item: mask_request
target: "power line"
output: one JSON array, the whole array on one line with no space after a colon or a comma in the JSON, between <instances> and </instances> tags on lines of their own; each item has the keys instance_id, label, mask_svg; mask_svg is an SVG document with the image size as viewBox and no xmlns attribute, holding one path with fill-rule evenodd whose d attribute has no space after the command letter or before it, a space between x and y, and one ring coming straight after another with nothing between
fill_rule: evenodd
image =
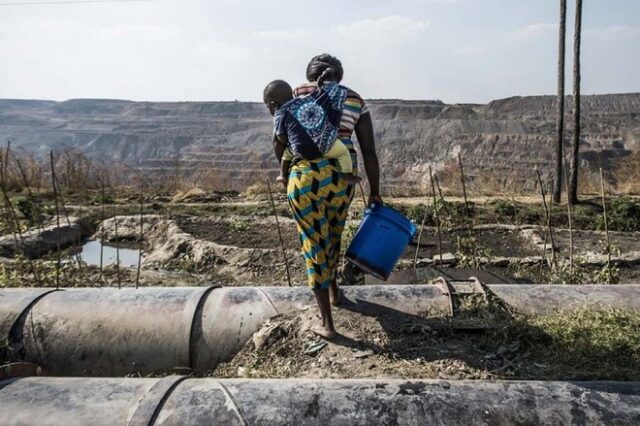
<instances>
[{"instance_id":1,"label":"power line","mask_svg":"<svg viewBox=\"0 0 640 426\"><path fill-rule=\"evenodd\" d=\"M129 2L138 2L157 1L155 0L51 0L49 1L46 0L42 1L35 1L13 2L0 2L0 7L11 6L43 5L75 4L98 3L106 3Z\"/></svg>"}]
</instances>

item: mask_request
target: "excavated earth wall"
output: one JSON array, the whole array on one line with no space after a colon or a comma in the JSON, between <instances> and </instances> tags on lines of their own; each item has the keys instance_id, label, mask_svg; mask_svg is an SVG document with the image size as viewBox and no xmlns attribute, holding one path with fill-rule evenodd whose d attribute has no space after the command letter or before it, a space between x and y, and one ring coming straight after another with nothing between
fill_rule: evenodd
<instances>
[{"instance_id":1,"label":"excavated earth wall","mask_svg":"<svg viewBox=\"0 0 640 426\"><path fill-rule=\"evenodd\" d=\"M45 156L51 148L76 147L96 159L114 159L143 168L148 175L173 176L176 170L186 173L199 169L228 189L242 189L267 173L276 173L277 166L270 148L271 118L262 104L239 102L210 102L164 103L78 99L63 102L0 100L0 138L12 140L13 146ZM462 154L470 179L482 172L491 173L496 185L515 185L525 189L533 188L532 170L537 166L547 178L552 171L556 100L552 95L501 99L484 105L470 104L450 105L437 101L370 100L369 104L373 117L385 191L422 189L428 186L428 166L440 169ZM640 141L640 93L586 96L582 98L583 123L581 161L595 170L601 166L608 168L638 149ZM567 97L567 117L571 115L571 99Z\"/></svg>"}]
</instances>

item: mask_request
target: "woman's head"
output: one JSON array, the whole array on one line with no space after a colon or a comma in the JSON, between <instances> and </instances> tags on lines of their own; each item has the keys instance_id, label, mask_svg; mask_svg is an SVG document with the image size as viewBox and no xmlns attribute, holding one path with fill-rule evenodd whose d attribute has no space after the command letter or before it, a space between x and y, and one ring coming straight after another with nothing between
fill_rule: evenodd
<instances>
[{"instance_id":1,"label":"woman's head","mask_svg":"<svg viewBox=\"0 0 640 426\"><path fill-rule=\"evenodd\" d=\"M342 80L344 73L341 62L334 56L327 54L321 54L312 58L307 67L306 75L308 82L314 82L319 80L324 81L334 81L338 83Z\"/></svg>"}]
</instances>

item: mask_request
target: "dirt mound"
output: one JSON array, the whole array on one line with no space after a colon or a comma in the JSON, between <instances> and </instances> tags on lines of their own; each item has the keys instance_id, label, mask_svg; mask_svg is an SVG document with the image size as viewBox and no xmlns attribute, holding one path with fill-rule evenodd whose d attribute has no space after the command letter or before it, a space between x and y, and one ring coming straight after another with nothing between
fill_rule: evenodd
<instances>
[{"instance_id":1,"label":"dirt mound","mask_svg":"<svg viewBox=\"0 0 640 426\"><path fill-rule=\"evenodd\" d=\"M402 316L379 318L339 309L335 316L336 327L340 334L335 340L328 342L318 338L309 330L310 326L319 320L314 311L308 310L297 315L279 316L268 322L233 360L218 367L213 374L223 377L255 377L371 378L389 377L420 378L481 379L491 377L490 369L497 364L489 360L479 359L459 339L446 339L442 333L432 329L423 318Z\"/></svg>"},{"instance_id":2,"label":"dirt mound","mask_svg":"<svg viewBox=\"0 0 640 426\"><path fill-rule=\"evenodd\" d=\"M500 310L488 315L494 307L487 309L475 305L462 315L462 321L387 313L375 316L338 308L335 313L336 327L340 335L330 343L319 339L309 330L310 325L319 320L314 310L307 310L295 315L277 317L268 322L233 360L219 366L212 374L218 377L284 378L291 377L322 378L384 378L491 379L495 378L557 380L640 380L640 315L619 311L598 312L583 310L559 313L546 317L526 317ZM616 329L624 332L612 333Z\"/></svg>"}]
</instances>

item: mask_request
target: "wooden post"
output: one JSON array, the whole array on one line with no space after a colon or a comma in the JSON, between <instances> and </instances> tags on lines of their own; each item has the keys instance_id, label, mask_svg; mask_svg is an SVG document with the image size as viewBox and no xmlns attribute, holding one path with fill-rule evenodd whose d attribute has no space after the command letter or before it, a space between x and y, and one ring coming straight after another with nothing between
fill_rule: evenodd
<instances>
[{"instance_id":1,"label":"wooden post","mask_svg":"<svg viewBox=\"0 0 640 426\"><path fill-rule=\"evenodd\" d=\"M568 216L569 236L569 250L570 272L570 276L573 277L574 263L573 233L572 220L572 208L571 204L568 199L569 195L569 178L567 173L565 172L564 177L565 190L567 194L567 212ZM567 169L566 158L564 154L564 146L563 148L563 158L564 168L566 172Z\"/></svg>"},{"instance_id":2,"label":"wooden post","mask_svg":"<svg viewBox=\"0 0 640 426\"><path fill-rule=\"evenodd\" d=\"M414 260L414 268L417 268L417 264L421 242L421 238L423 233L426 222L427 216L428 216L429 200L429 196L427 195L426 199L425 208L418 237L417 245Z\"/></svg>"},{"instance_id":3,"label":"wooden post","mask_svg":"<svg viewBox=\"0 0 640 426\"><path fill-rule=\"evenodd\" d=\"M16 163L28 193L28 197L31 201L35 209L35 213L37 217L36 223L41 231L44 229L43 224L41 218L41 210L33 193L31 187L27 174L23 166L21 161L16 157Z\"/></svg>"},{"instance_id":4,"label":"wooden post","mask_svg":"<svg viewBox=\"0 0 640 426\"><path fill-rule=\"evenodd\" d=\"M114 235L116 246L116 267L117 277L118 289L121 289L121 274L120 267L119 244L118 228L117 209L117 204L114 199L113 214L114 212Z\"/></svg>"},{"instance_id":5,"label":"wooden post","mask_svg":"<svg viewBox=\"0 0 640 426\"><path fill-rule=\"evenodd\" d=\"M570 185L569 202L575 205L578 201L578 187L580 136L581 130L581 107L580 103L581 97L581 39L582 17L582 0L576 0L575 28L574 33L574 53L573 76L574 125L573 134L571 170Z\"/></svg>"},{"instance_id":6,"label":"wooden post","mask_svg":"<svg viewBox=\"0 0 640 426\"><path fill-rule=\"evenodd\" d=\"M542 195L543 206L546 218L547 225L546 225L551 245L552 253L552 261L554 268L557 267L557 261L555 251L555 244L552 230L551 225L551 213L548 207L546 199L546 194L544 188L539 170L536 168L535 170L536 172L538 183L540 187L541 197Z\"/></svg>"},{"instance_id":7,"label":"wooden post","mask_svg":"<svg viewBox=\"0 0 640 426\"><path fill-rule=\"evenodd\" d=\"M437 234L438 244L438 248L440 260L440 265L444 264L443 263L442 243L441 232L440 222L436 199L435 188L433 176L431 167L429 167L429 172L431 184L433 200L434 209L436 222Z\"/></svg>"},{"instance_id":8,"label":"wooden post","mask_svg":"<svg viewBox=\"0 0 640 426\"><path fill-rule=\"evenodd\" d=\"M434 174L433 176L439 195L440 199L442 202L444 208L448 216L451 216L451 213L443 195L439 182L439 179L437 178L437 174Z\"/></svg>"},{"instance_id":9,"label":"wooden post","mask_svg":"<svg viewBox=\"0 0 640 426\"><path fill-rule=\"evenodd\" d=\"M556 130L556 151L556 167L553 196L553 200L556 204L560 204L561 200L562 186L563 175L567 174L566 165L563 169L564 149L564 109L565 87L565 63L566 31L566 20L567 0L560 0L559 38L558 43L557 92L557 102L558 104Z\"/></svg>"},{"instance_id":10,"label":"wooden post","mask_svg":"<svg viewBox=\"0 0 640 426\"><path fill-rule=\"evenodd\" d=\"M468 200L466 188L465 177L463 166L463 164L460 153L458 153L458 161L460 170L464 201L464 207L465 217L467 222L468 230L469 237L471 238L473 234L473 226L470 218L468 206Z\"/></svg>"},{"instance_id":11,"label":"wooden post","mask_svg":"<svg viewBox=\"0 0 640 426\"><path fill-rule=\"evenodd\" d=\"M141 270L142 253L143 245L143 240L144 232L143 228L144 212L144 182L142 174L140 174L140 223L139 246L139 252L137 268L136 277L136 290L139 286L139 282Z\"/></svg>"},{"instance_id":12,"label":"wooden post","mask_svg":"<svg viewBox=\"0 0 640 426\"><path fill-rule=\"evenodd\" d=\"M16 228L11 211L6 203L3 202L2 211L5 221L10 228L16 249L17 251L19 247L18 236L17 238ZM3 153L0 153L0 187L5 188L5 175L3 171L5 162ZM4 196L2 200L4 201Z\"/></svg>"},{"instance_id":13,"label":"wooden post","mask_svg":"<svg viewBox=\"0 0 640 426\"><path fill-rule=\"evenodd\" d=\"M51 166L53 171L52 177L53 176L54 187L55 185L57 190L56 194L60 199L61 209L65 217L66 223L71 231L71 224L68 213L65 206L65 200L56 175L55 172L55 164L52 162ZM77 253L75 256L79 272L82 270L82 263L80 253ZM74 237L73 242L73 247L79 246L79 238Z\"/></svg>"},{"instance_id":14,"label":"wooden post","mask_svg":"<svg viewBox=\"0 0 640 426\"><path fill-rule=\"evenodd\" d=\"M60 211L58 201L58 194L56 180L54 160L54 156L53 151L50 151L50 158L51 172L52 184L54 199L56 215L56 242L57 258L55 275L56 289L59 289L59 280L61 264L60 239Z\"/></svg>"},{"instance_id":15,"label":"wooden post","mask_svg":"<svg viewBox=\"0 0 640 426\"><path fill-rule=\"evenodd\" d=\"M600 167L601 193L603 212L603 216L606 238L607 265L607 272L608 284L612 284L611 263L611 250L609 233L608 226L608 222L606 204L603 171Z\"/></svg>"},{"instance_id":16,"label":"wooden post","mask_svg":"<svg viewBox=\"0 0 640 426\"><path fill-rule=\"evenodd\" d=\"M101 224L100 247L100 285L104 284L103 263L104 252L105 226L104 222L105 220L105 196L104 179L103 181L104 176L100 177L101 197Z\"/></svg>"},{"instance_id":17,"label":"wooden post","mask_svg":"<svg viewBox=\"0 0 640 426\"><path fill-rule=\"evenodd\" d=\"M287 279L289 287L292 287L292 283L291 278L289 267L288 260L285 247L284 242L280 228L278 216L273 195L271 188L269 178L266 179L271 204L273 211L276 223L277 230L278 234L284 262L286 271Z\"/></svg>"},{"instance_id":18,"label":"wooden post","mask_svg":"<svg viewBox=\"0 0 640 426\"><path fill-rule=\"evenodd\" d=\"M5 203L8 217L12 223L12 228L16 230L13 232L14 242L16 247L16 251L22 251L23 255L27 258L30 268L37 285L40 285L40 279L32 259L26 254L26 247L20 224L19 220L5 186L5 182L2 180L1 189ZM18 236L20 244L18 244L18 239L16 239L16 232Z\"/></svg>"},{"instance_id":19,"label":"wooden post","mask_svg":"<svg viewBox=\"0 0 640 426\"><path fill-rule=\"evenodd\" d=\"M8 139L6 149L4 153L3 161L2 166L0 169L1 173L1 175L0 179L6 184L9 182L7 182L8 176L8 169L9 157L11 145L11 141L9 140Z\"/></svg>"}]
</instances>

